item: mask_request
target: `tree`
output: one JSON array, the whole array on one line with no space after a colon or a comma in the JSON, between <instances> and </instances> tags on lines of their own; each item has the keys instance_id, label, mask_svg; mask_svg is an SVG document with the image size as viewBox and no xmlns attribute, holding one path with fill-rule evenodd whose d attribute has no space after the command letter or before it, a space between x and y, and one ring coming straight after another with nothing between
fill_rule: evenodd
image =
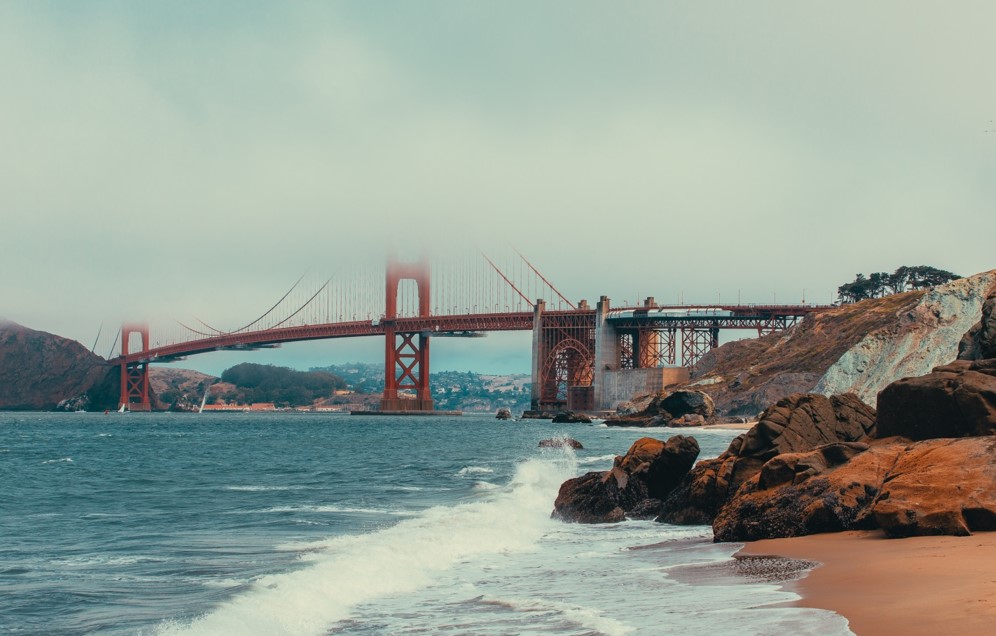
<instances>
[{"instance_id":1,"label":"tree","mask_svg":"<svg viewBox=\"0 0 996 636\"><path fill-rule=\"evenodd\" d=\"M947 271L928 266L920 266L901 266L894 273L890 274L883 272L874 273L867 277L860 273L856 275L855 280L838 287L838 299L840 303L851 303L870 298L876 298L891 294L899 293L912 289L916 290L936 286L961 277Z\"/></svg>"}]
</instances>

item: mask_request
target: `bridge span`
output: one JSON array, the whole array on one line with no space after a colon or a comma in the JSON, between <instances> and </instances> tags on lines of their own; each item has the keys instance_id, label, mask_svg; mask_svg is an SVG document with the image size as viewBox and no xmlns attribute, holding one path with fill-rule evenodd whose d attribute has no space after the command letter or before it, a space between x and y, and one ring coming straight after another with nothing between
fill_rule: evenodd
<instances>
[{"instance_id":1,"label":"bridge span","mask_svg":"<svg viewBox=\"0 0 996 636\"><path fill-rule=\"evenodd\" d=\"M120 369L120 405L132 410L151 410L148 365L180 360L188 356L223 350L255 350L300 341L376 336L385 338L385 390L380 404L383 411L433 411L434 404L429 379L429 345L433 337L478 335L494 331L532 331L532 380L531 409L538 411L570 410L589 411L607 410L635 394L651 392L688 379L690 368L719 343L720 330L747 329L762 335L792 326L805 315L828 307L811 305L660 305L651 296L638 306L612 307L609 298L602 296L593 309L586 301L571 304L527 261L525 282L486 257L494 280L482 285L457 280L449 283L490 297L465 302L466 313L441 313L432 310L431 284L432 272L427 260L405 263L390 259L385 270L384 303L377 318L358 320L275 320L260 325L260 318L244 328L226 332L207 327L207 332L186 327L189 336L173 342L152 344L148 323L127 323L122 326L120 354L108 361ZM552 308L542 298L531 302L525 291L539 291L556 300ZM504 300L506 311L478 312L477 307L501 306L493 302L495 295ZM298 316L319 297L318 292L290 316ZM328 282L320 292L335 294ZM139 347L132 347L134 336L141 338ZM401 290L403 281L409 281L408 289ZM518 297L512 307L508 297Z\"/></svg>"}]
</instances>

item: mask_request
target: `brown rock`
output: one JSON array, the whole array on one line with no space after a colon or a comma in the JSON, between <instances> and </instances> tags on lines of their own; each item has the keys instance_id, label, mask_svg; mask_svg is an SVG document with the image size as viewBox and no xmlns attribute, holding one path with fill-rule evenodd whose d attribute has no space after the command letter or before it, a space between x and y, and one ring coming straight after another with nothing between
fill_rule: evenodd
<instances>
[{"instance_id":1,"label":"brown rock","mask_svg":"<svg viewBox=\"0 0 996 636\"><path fill-rule=\"evenodd\" d=\"M818 446L838 442L860 441L872 435L875 427L875 411L851 394L835 395L828 398L817 394L795 394L778 402L763 413L757 425L747 433L739 454L766 460L784 452L807 452Z\"/></svg>"},{"instance_id":2,"label":"brown rock","mask_svg":"<svg viewBox=\"0 0 996 636\"><path fill-rule=\"evenodd\" d=\"M966 535L973 531L996 531L996 436L973 439L935 440L914 444L901 454L890 471L874 509L875 520L889 537L900 537L919 535Z\"/></svg>"},{"instance_id":3,"label":"brown rock","mask_svg":"<svg viewBox=\"0 0 996 636\"><path fill-rule=\"evenodd\" d=\"M758 475L745 483L730 501L721 508L712 524L716 541L743 541L855 529L882 528L889 537L934 534L965 535L974 530L996 530L996 438L946 439L912 443L896 438L875 441L862 453L863 444L839 444L822 447L809 453L780 455L765 464Z\"/></svg>"},{"instance_id":4,"label":"brown rock","mask_svg":"<svg viewBox=\"0 0 996 636\"><path fill-rule=\"evenodd\" d=\"M983 305L981 320L970 331L966 333L959 345L958 360L974 360L996 358L996 290L987 297Z\"/></svg>"},{"instance_id":5,"label":"brown rock","mask_svg":"<svg viewBox=\"0 0 996 636\"><path fill-rule=\"evenodd\" d=\"M659 511L660 501L676 487L694 463L699 451L698 442L693 438L678 435L665 442L651 438L641 438L634 443L625 456L617 457L611 470L591 473L563 482L556 500L553 516L567 521L583 523L608 523L622 520L626 514L635 512L641 516L656 517Z\"/></svg>"},{"instance_id":6,"label":"brown rock","mask_svg":"<svg viewBox=\"0 0 996 636\"><path fill-rule=\"evenodd\" d=\"M591 419L587 416L583 414L570 411L564 411L555 415L552 419L552 423L591 423Z\"/></svg>"},{"instance_id":7,"label":"brown rock","mask_svg":"<svg viewBox=\"0 0 996 636\"><path fill-rule=\"evenodd\" d=\"M550 447L554 448L561 447L569 447L575 449L583 449L583 445L578 441L568 437L561 437L557 438L553 438L541 440L538 444L539 447Z\"/></svg>"},{"instance_id":8,"label":"brown rock","mask_svg":"<svg viewBox=\"0 0 996 636\"><path fill-rule=\"evenodd\" d=\"M744 483L758 474L765 462L783 453L803 453L825 444L866 441L875 428L875 411L850 394L830 397L814 394L794 394L769 407L751 430L733 440L728 450L715 459L701 462L693 468L678 487L665 500L659 521L682 525L711 523L720 509Z\"/></svg>"},{"instance_id":9,"label":"brown rock","mask_svg":"<svg viewBox=\"0 0 996 636\"><path fill-rule=\"evenodd\" d=\"M588 472L582 476L565 481L560 488L552 517L578 523L611 523L625 520L625 512L618 502L620 498L619 488L615 480L606 479L610 471Z\"/></svg>"},{"instance_id":10,"label":"brown rock","mask_svg":"<svg viewBox=\"0 0 996 636\"><path fill-rule=\"evenodd\" d=\"M889 385L878 394L878 435L882 437L899 435L915 440L962 437L996 434L996 360L982 360L974 362L962 361L939 367L927 375L899 380Z\"/></svg>"},{"instance_id":11,"label":"brown rock","mask_svg":"<svg viewBox=\"0 0 996 636\"><path fill-rule=\"evenodd\" d=\"M698 415L705 419L711 418L715 411L714 403L711 397L702 391L688 390L677 390L660 400L658 407L660 411L669 413L671 419L677 419L690 414Z\"/></svg>"}]
</instances>

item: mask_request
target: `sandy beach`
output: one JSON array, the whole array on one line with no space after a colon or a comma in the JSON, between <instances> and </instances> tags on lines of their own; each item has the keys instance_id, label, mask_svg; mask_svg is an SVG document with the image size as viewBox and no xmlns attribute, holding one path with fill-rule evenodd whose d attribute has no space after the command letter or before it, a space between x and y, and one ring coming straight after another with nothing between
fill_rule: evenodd
<instances>
[{"instance_id":1,"label":"sandy beach","mask_svg":"<svg viewBox=\"0 0 996 636\"><path fill-rule=\"evenodd\" d=\"M917 537L887 540L879 531L834 533L748 543L739 554L750 556L777 556L814 561L822 563L803 579L788 584L804 598L793 605L833 610L846 617L853 632L859 636L951 634L970 636L996 633L996 532L980 533L967 537Z\"/></svg>"}]
</instances>

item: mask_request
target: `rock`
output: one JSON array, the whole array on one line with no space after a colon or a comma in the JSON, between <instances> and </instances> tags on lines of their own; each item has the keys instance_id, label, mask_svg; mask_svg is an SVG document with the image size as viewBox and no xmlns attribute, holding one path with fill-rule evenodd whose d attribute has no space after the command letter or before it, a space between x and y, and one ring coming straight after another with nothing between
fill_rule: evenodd
<instances>
[{"instance_id":1,"label":"rock","mask_svg":"<svg viewBox=\"0 0 996 636\"><path fill-rule=\"evenodd\" d=\"M667 426L669 421L668 416L657 415L650 417L629 415L631 416L619 416L607 418L604 422L606 426L615 427L634 427L638 428L657 427Z\"/></svg>"},{"instance_id":2,"label":"rock","mask_svg":"<svg viewBox=\"0 0 996 636\"><path fill-rule=\"evenodd\" d=\"M960 361L936 368L933 373L918 377L902 379L889 385L879 394L878 435L882 437L900 435L915 440L963 437L996 434L996 360L980 360L974 362Z\"/></svg>"},{"instance_id":3,"label":"rock","mask_svg":"<svg viewBox=\"0 0 996 636\"><path fill-rule=\"evenodd\" d=\"M552 516L569 522L588 523L608 523L620 521L630 512L640 517L653 518L659 514L660 503L681 481L693 464L700 450L695 438L677 435L664 442L649 437L636 440L624 457L617 457L611 470L591 473L564 482L560 489Z\"/></svg>"},{"instance_id":4,"label":"rock","mask_svg":"<svg viewBox=\"0 0 996 636\"><path fill-rule=\"evenodd\" d=\"M552 418L552 423L591 423L591 419L585 415L571 411L565 411L557 414Z\"/></svg>"},{"instance_id":5,"label":"rock","mask_svg":"<svg viewBox=\"0 0 996 636\"><path fill-rule=\"evenodd\" d=\"M897 460L885 479L882 491L873 509L875 520L890 538L920 535L966 535L974 531L996 531L996 436L964 439L940 439L914 444L898 454Z\"/></svg>"},{"instance_id":6,"label":"rock","mask_svg":"<svg viewBox=\"0 0 996 636\"><path fill-rule=\"evenodd\" d=\"M757 424L746 433L734 439L727 450L717 458L701 462L690 471L679 486L664 501L659 521L682 525L710 524L720 509L746 481L756 476L767 461L784 453L802 453L827 444L867 441L875 429L875 411L852 395L826 397L814 394L794 394L776 403L762 413Z\"/></svg>"},{"instance_id":7,"label":"rock","mask_svg":"<svg viewBox=\"0 0 996 636\"><path fill-rule=\"evenodd\" d=\"M980 315L991 322L992 311L983 311L996 289L996 269L925 290L912 291L835 307L810 314L791 328L761 337L731 342L712 349L696 364L691 382L682 388L702 389L713 398L718 413L726 415L751 415L789 394L811 392L827 395L853 393L875 408L877 395L886 386L899 378L921 375L959 356L959 344L967 332L980 322ZM962 354L973 358L996 357L996 353L966 353L962 344Z\"/></svg>"},{"instance_id":8,"label":"rock","mask_svg":"<svg viewBox=\"0 0 996 636\"><path fill-rule=\"evenodd\" d=\"M618 502L621 497L616 480L609 478L610 472L606 471L588 472L580 477L568 480L561 485L555 504L555 509L552 516L566 521L580 523L611 523L625 520L625 512Z\"/></svg>"},{"instance_id":9,"label":"rock","mask_svg":"<svg viewBox=\"0 0 996 636\"><path fill-rule=\"evenodd\" d=\"M965 360L977 360L991 358L996 358L996 290L986 298L982 308L982 315L980 321L967 332L959 344L958 359Z\"/></svg>"},{"instance_id":10,"label":"rock","mask_svg":"<svg viewBox=\"0 0 996 636\"><path fill-rule=\"evenodd\" d=\"M715 410L712 399L705 392L688 390L679 390L672 393L660 392L647 402L645 407L636 413L630 404L622 411L617 410L617 415L605 420L607 426L645 427L664 426L690 426L699 425L714 414Z\"/></svg>"},{"instance_id":11,"label":"rock","mask_svg":"<svg viewBox=\"0 0 996 636\"><path fill-rule=\"evenodd\" d=\"M827 472L827 467L839 465L832 460L834 452L827 453L823 447L809 452L778 456L765 464L759 473L746 482L731 499L722 506L713 522L714 541L745 541L765 538L797 536L850 529L866 529L874 527L870 509L902 445L888 445L880 452L867 451L859 454L848 462L849 472ZM861 449L852 447L842 452L844 457Z\"/></svg>"},{"instance_id":12,"label":"rock","mask_svg":"<svg viewBox=\"0 0 996 636\"><path fill-rule=\"evenodd\" d=\"M496 419L501 420L508 420L512 419L512 414L509 408L505 407L502 407L497 410L496 415Z\"/></svg>"},{"instance_id":13,"label":"rock","mask_svg":"<svg viewBox=\"0 0 996 636\"><path fill-rule=\"evenodd\" d=\"M766 463L757 475L746 482L731 500L721 508L713 523L715 541L743 541L855 529L882 528L889 537L942 534L964 535L974 531L996 530L996 437L960 439L941 439L912 443L896 438L864 444L832 444L807 453L779 455Z\"/></svg>"},{"instance_id":14,"label":"rock","mask_svg":"<svg viewBox=\"0 0 996 636\"><path fill-rule=\"evenodd\" d=\"M551 420L557 415L548 411L543 411L527 410L522 413L521 418L524 419L547 419Z\"/></svg>"},{"instance_id":15,"label":"rock","mask_svg":"<svg viewBox=\"0 0 996 636\"><path fill-rule=\"evenodd\" d=\"M737 454L741 457L752 457L765 460L786 452L804 452L828 443L858 441L875 435L875 411L852 394L835 395L828 398L817 394L795 394L779 401L764 412L755 426L748 431Z\"/></svg>"},{"instance_id":16,"label":"rock","mask_svg":"<svg viewBox=\"0 0 996 636\"><path fill-rule=\"evenodd\" d=\"M538 445L540 447L556 448L557 447L569 447L575 449L583 449L583 445L577 440L567 437L560 437L558 438L553 438L541 440Z\"/></svg>"},{"instance_id":17,"label":"rock","mask_svg":"<svg viewBox=\"0 0 996 636\"><path fill-rule=\"evenodd\" d=\"M703 426L707 420L700 414L689 413L667 423L668 426L675 427L682 427Z\"/></svg>"},{"instance_id":18,"label":"rock","mask_svg":"<svg viewBox=\"0 0 996 636\"><path fill-rule=\"evenodd\" d=\"M705 419L711 418L715 411L713 400L709 395L701 391L689 390L678 390L669 394L659 402L659 410L670 414L671 419L681 418L686 415L695 414Z\"/></svg>"}]
</instances>

